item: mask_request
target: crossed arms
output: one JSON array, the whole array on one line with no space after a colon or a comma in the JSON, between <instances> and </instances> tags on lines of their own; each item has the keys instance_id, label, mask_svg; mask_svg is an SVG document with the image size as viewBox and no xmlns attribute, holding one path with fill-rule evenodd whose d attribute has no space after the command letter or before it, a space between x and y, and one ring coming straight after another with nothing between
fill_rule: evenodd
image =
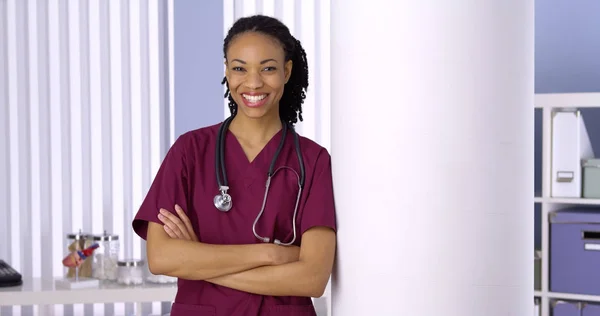
<instances>
[{"instance_id":1,"label":"crossed arms","mask_svg":"<svg viewBox=\"0 0 600 316\"><path fill-rule=\"evenodd\" d=\"M177 216L166 211L160 218L164 225L149 222L147 234L147 251L149 267L152 273L166 275L191 280L204 280L211 283L259 295L321 297L323 294L333 266L336 242L335 234L331 229L323 227L315 227L308 230L303 234L301 247L269 244L231 245L213 245L199 242L184 212L176 205Z\"/></svg>"}]
</instances>

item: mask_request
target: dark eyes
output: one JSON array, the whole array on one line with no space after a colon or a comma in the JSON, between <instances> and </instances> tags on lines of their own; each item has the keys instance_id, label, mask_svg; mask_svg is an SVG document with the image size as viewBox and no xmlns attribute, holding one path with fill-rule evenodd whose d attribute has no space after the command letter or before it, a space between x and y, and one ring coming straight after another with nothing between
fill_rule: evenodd
<instances>
[{"instance_id":1,"label":"dark eyes","mask_svg":"<svg viewBox=\"0 0 600 316\"><path fill-rule=\"evenodd\" d=\"M275 67L269 66L270 67L266 67L262 70L265 71L275 71L276 69ZM235 71L245 71L245 69L241 67L233 67L232 70Z\"/></svg>"}]
</instances>

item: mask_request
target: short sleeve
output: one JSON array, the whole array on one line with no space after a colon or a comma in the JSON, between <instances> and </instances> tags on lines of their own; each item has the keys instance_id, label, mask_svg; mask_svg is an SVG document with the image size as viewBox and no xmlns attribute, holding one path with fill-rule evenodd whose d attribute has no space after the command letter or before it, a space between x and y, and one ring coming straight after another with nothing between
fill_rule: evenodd
<instances>
[{"instance_id":1,"label":"short sleeve","mask_svg":"<svg viewBox=\"0 0 600 316\"><path fill-rule=\"evenodd\" d=\"M137 213L134 218L132 225L135 233L146 241L148 222L163 223L158 220L158 215L160 208L175 212L174 207L176 203L186 209L188 199L187 188L187 179L188 175L186 166L185 143L182 135L180 136L168 151Z\"/></svg>"},{"instance_id":2,"label":"short sleeve","mask_svg":"<svg viewBox=\"0 0 600 316\"><path fill-rule=\"evenodd\" d=\"M316 162L314 174L314 178L311 183L304 208L300 226L302 234L309 229L314 227L321 226L328 227L336 231L336 215L332 176L331 159L327 150L323 149Z\"/></svg>"}]
</instances>

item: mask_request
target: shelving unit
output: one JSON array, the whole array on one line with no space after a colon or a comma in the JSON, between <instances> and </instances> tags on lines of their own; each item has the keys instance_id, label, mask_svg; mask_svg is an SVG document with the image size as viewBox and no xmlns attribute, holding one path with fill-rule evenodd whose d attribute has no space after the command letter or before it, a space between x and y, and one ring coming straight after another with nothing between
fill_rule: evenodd
<instances>
[{"instance_id":1,"label":"shelving unit","mask_svg":"<svg viewBox=\"0 0 600 316\"><path fill-rule=\"evenodd\" d=\"M542 196L538 196L534 197L534 202L541 204L541 250L542 254L541 261L541 290L533 292L535 297L540 299L540 308L541 316L551 316L550 303L552 299L581 301L588 302L600 302L600 296L584 295L580 295L568 293L560 293L550 292L549 287L549 276L550 226L548 220L548 214L556 210L578 205L600 205L600 199L570 198L555 198L551 196L552 148L551 149L552 135L552 110L562 108L600 108L600 93L565 93L561 94L535 94L534 108L542 111Z\"/></svg>"}]
</instances>

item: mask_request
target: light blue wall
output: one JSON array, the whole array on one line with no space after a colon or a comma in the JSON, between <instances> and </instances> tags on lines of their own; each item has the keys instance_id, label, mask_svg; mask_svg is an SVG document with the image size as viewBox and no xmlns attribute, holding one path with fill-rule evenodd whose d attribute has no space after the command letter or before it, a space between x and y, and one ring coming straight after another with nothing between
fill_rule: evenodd
<instances>
[{"instance_id":1,"label":"light blue wall","mask_svg":"<svg viewBox=\"0 0 600 316\"><path fill-rule=\"evenodd\" d=\"M535 87L536 93L557 93L600 92L600 1L594 0L540 0L535 2ZM586 109L582 112L593 145L596 152L596 156L600 156L600 111L596 109ZM541 111L536 110L535 163L536 170L535 192L541 191L541 180L542 120ZM539 205L536 205L536 247L541 247L540 220L541 213Z\"/></svg>"},{"instance_id":2,"label":"light blue wall","mask_svg":"<svg viewBox=\"0 0 600 316\"><path fill-rule=\"evenodd\" d=\"M600 1L594 0L541 0L535 2L535 68L535 88L537 93L584 92L600 92Z\"/></svg>"},{"instance_id":3,"label":"light blue wall","mask_svg":"<svg viewBox=\"0 0 600 316\"><path fill-rule=\"evenodd\" d=\"M224 74L222 49L223 39L223 4L221 0L202 1L198 0L176 0L174 4L174 86L175 138L190 130L217 123L223 120L223 89L221 83Z\"/></svg>"}]
</instances>

